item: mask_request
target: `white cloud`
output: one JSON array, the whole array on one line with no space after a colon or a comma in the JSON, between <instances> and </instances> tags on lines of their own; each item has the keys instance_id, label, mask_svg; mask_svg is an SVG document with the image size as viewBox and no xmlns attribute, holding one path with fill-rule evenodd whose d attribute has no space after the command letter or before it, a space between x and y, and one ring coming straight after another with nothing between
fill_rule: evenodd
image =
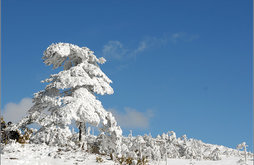
<instances>
[{"instance_id":1,"label":"white cloud","mask_svg":"<svg viewBox=\"0 0 254 165\"><path fill-rule=\"evenodd\" d=\"M125 112L119 112L114 109L109 109L110 112L112 112L116 119L119 125L124 128L148 128L150 124L150 120L153 116L153 112L150 110L145 111L147 112L140 112L134 109L130 108L124 108Z\"/></svg>"},{"instance_id":2,"label":"white cloud","mask_svg":"<svg viewBox=\"0 0 254 165\"><path fill-rule=\"evenodd\" d=\"M159 37L153 37L149 36L138 42L138 46L135 48L126 48L121 42L116 40L114 41L108 41L103 47L102 52L103 56L110 59L121 60L127 58L129 58L134 57L140 53L141 53L150 48L160 47L172 43L170 44L181 42L189 42L194 40L198 38L200 36L196 35L193 35L181 32L177 32L179 33L167 34L166 33Z\"/></svg>"},{"instance_id":3,"label":"white cloud","mask_svg":"<svg viewBox=\"0 0 254 165\"><path fill-rule=\"evenodd\" d=\"M124 48L122 43L118 41L110 41L105 45L104 44L103 48L102 52L105 57L109 57L114 59L118 59L118 60L122 58L124 56L125 56L128 51L128 50Z\"/></svg>"},{"instance_id":4,"label":"white cloud","mask_svg":"<svg viewBox=\"0 0 254 165\"><path fill-rule=\"evenodd\" d=\"M147 42L146 41L142 41L138 44L140 45L131 53L135 55L138 53L142 52L149 47L147 47Z\"/></svg>"},{"instance_id":5,"label":"white cloud","mask_svg":"<svg viewBox=\"0 0 254 165\"><path fill-rule=\"evenodd\" d=\"M107 59L122 60L124 59L133 57L139 53L143 52L146 48L147 50L147 45L146 41L143 41L139 42L138 47L134 49L129 49L124 46L120 41L108 41L108 43L103 46L102 52L103 56Z\"/></svg>"},{"instance_id":6,"label":"white cloud","mask_svg":"<svg viewBox=\"0 0 254 165\"><path fill-rule=\"evenodd\" d=\"M6 104L3 110L2 116L3 114L4 119L6 122L10 121L14 123L15 123L21 120L27 113L27 112L32 106L33 105L32 100L31 98L23 98L18 104L14 103L10 103Z\"/></svg>"}]
</instances>

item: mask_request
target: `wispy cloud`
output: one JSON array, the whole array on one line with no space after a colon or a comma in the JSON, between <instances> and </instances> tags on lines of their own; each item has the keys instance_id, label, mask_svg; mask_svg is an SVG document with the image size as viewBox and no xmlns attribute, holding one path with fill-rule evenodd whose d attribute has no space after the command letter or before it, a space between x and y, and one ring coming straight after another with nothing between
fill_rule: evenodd
<instances>
[{"instance_id":1,"label":"wispy cloud","mask_svg":"<svg viewBox=\"0 0 254 165\"><path fill-rule=\"evenodd\" d=\"M116 41L108 41L103 47L102 52L103 56L107 59L116 60L123 60L123 59L135 57L136 55L140 54L148 49L157 48L170 44L175 44L181 42L190 42L199 38L199 36L197 35L191 35L186 33L180 32L177 33L169 34L166 33L159 37L152 37L150 36L146 37L140 41L138 43L136 48L127 48L124 44L119 41L115 40Z\"/></svg>"},{"instance_id":2,"label":"wispy cloud","mask_svg":"<svg viewBox=\"0 0 254 165\"><path fill-rule=\"evenodd\" d=\"M123 57L127 55L128 50L124 48L123 44L119 41L110 41L105 45L103 47L102 52L104 56L104 57L108 58L106 57L119 60L123 58Z\"/></svg>"},{"instance_id":3,"label":"wispy cloud","mask_svg":"<svg viewBox=\"0 0 254 165\"><path fill-rule=\"evenodd\" d=\"M144 50L148 48L148 43L145 41L141 41L136 49L131 52L131 54L134 54L135 55L139 53L144 51Z\"/></svg>"},{"instance_id":4,"label":"wispy cloud","mask_svg":"<svg viewBox=\"0 0 254 165\"><path fill-rule=\"evenodd\" d=\"M10 103L6 104L3 110L2 116L3 115L5 121L10 121L14 123L15 123L21 120L27 113L27 112L32 106L33 105L32 100L31 98L23 98L18 104L14 103Z\"/></svg>"},{"instance_id":5,"label":"wispy cloud","mask_svg":"<svg viewBox=\"0 0 254 165\"><path fill-rule=\"evenodd\" d=\"M140 128L148 128L150 124L150 120L153 116L153 112L150 110L145 111L147 112L140 112L134 109L130 108L126 108L125 107L124 112L120 112L115 109L107 109L112 112L116 119L119 125L124 128L133 128L131 129Z\"/></svg>"},{"instance_id":6,"label":"wispy cloud","mask_svg":"<svg viewBox=\"0 0 254 165\"><path fill-rule=\"evenodd\" d=\"M191 35L186 33L180 32L178 33L176 33L172 34L171 39L170 39L173 43L182 42L180 41L186 42L190 42L199 38L199 35L193 35L193 34Z\"/></svg>"}]
</instances>

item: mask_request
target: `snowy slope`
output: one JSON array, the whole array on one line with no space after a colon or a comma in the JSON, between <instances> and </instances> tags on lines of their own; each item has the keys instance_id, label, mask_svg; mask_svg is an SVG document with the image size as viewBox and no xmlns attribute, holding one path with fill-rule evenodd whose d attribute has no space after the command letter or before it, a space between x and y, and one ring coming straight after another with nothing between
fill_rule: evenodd
<instances>
[{"instance_id":1,"label":"snowy slope","mask_svg":"<svg viewBox=\"0 0 254 165\"><path fill-rule=\"evenodd\" d=\"M110 157L93 154L88 153L81 149L73 150L50 146L45 145L25 144L12 143L5 146L2 151L1 158L1 164L4 165L60 165L83 164L92 165L96 164L107 165L112 165L117 164L108 158ZM187 165L191 164L200 165L239 165L238 161L240 160L240 157L232 156L228 157L224 156L221 160L217 161L205 160L199 161L195 160L183 159L168 159L168 162L162 160L156 161L150 161L149 164L154 165ZM104 161L101 163L96 162L96 157L101 157ZM254 160L248 157L248 165L252 165Z\"/></svg>"},{"instance_id":2,"label":"snowy slope","mask_svg":"<svg viewBox=\"0 0 254 165\"><path fill-rule=\"evenodd\" d=\"M80 149L81 150L70 150L57 147L50 146L44 145L26 144L22 145L24 144L12 143L14 144L9 144L2 150L4 154L1 154L1 165L57 165L84 164L96 164L96 159L97 155L93 154L90 154ZM106 157L103 157L104 163L102 164L109 165L113 165L114 163L113 161L109 161Z\"/></svg>"}]
</instances>

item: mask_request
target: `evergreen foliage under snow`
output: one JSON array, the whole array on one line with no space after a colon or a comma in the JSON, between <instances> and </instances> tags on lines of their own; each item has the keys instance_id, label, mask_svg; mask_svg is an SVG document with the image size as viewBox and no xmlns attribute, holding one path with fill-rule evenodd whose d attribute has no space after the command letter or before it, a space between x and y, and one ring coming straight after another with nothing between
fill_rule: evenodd
<instances>
[{"instance_id":1,"label":"evergreen foliage under snow","mask_svg":"<svg viewBox=\"0 0 254 165\"><path fill-rule=\"evenodd\" d=\"M41 81L48 84L45 89L34 94L33 100L34 104L29 111L29 115L22 120L17 126L17 128L22 128L32 123L38 123L41 127L30 139L35 143L42 143L60 145L68 145L72 135L69 127L74 120L77 125L77 127L83 130L82 134L85 133L85 128L80 127L84 122L83 127L85 127L85 123L88 123L94 126L102 125L99 129L111 139L110 145L112 150L119 152L119 144L121 140L122 131L112 114L104 109L100 101L96 99L95 94L113 94L113 90L109 83L113 83L102 71L99 66L107 61L103 58L98 58L95 56L93 51L86 47L81 48L75 45L66 43L51 44L44 53L43 59L46 65L52 65L54 69L58 68L62 66L63 70L56 74L51 75L50 78Z\"/></svg>"}]
</instances>

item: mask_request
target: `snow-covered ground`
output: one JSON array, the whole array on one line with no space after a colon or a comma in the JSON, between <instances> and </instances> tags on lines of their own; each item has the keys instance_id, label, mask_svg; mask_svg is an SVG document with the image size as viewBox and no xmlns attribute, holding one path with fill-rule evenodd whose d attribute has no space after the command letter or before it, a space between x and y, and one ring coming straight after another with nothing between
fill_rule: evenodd
<instances>
[{"instance_id":1,"label":"snow-covered ground","mask_svg":"<svg viewBox=\"0 0 254 165\"><path fill-rule=\"evenodd\" d=\"M1 158L1 165L64 165L81 164L85 164L92 165L97 163L96 161L96 157L102 157L94 154L90 154L86 152L81 149L73 150L63 149L56 147L44 145L26 144L13 143L4 147L2 151ZM106 160L110 158L103 157L103 164L108 165L113 165L114 161Z\"/></svg>"},{"instance_id":2,"label":"snow-covered ground","mask_svg":"<svg viewBox=\"0 0 254 165\"><path fill-rule=\"evenodd\" d=\"M168 159L168 161L167 165L187 165L191 165L191 163L194 165L240 165L240 163L236 163L241 159L238 157L228 157L227 159L225 156L222 160L216 161L210 161L206 160L200 161L192 161L192 163L190 160L176 159ZM251 165L253 164L253 159L248 159L248 163L246 164ZM164 163L165 164L161 163L158 164L162 165L166 165L166 162L164 162Z\"/></svg>"},{"instance_id":3,"label":"snow-covered ground","mask_svg":"<svg viewBox=\"0 0 254 165\"><path fill-rule=\"evenodd\" d=\"M12 143L14 144L9 144L5 146L2 150L1 157L1 165L62 165L83 164L92 165L96 164L107 165L113 165L117 164L108 157L94 154L88 153L81 149L72 150L68 149L64 149L57 147L42 145L28 144L24 144ZM168 162L162 160L158 161L149 162L150 165L188 165L192 164L199 165L240 165L240 163L236 163L240 160L240 157L228 157L224 156L221 160L217 161L213 161L203 160L202 161L183 159L168 159ZM248 159L247 165L253 165L253 159L249 158ZM101 163L96 162L96 158L100 157L104 161Z\"/></svg>"}]
</instances>

